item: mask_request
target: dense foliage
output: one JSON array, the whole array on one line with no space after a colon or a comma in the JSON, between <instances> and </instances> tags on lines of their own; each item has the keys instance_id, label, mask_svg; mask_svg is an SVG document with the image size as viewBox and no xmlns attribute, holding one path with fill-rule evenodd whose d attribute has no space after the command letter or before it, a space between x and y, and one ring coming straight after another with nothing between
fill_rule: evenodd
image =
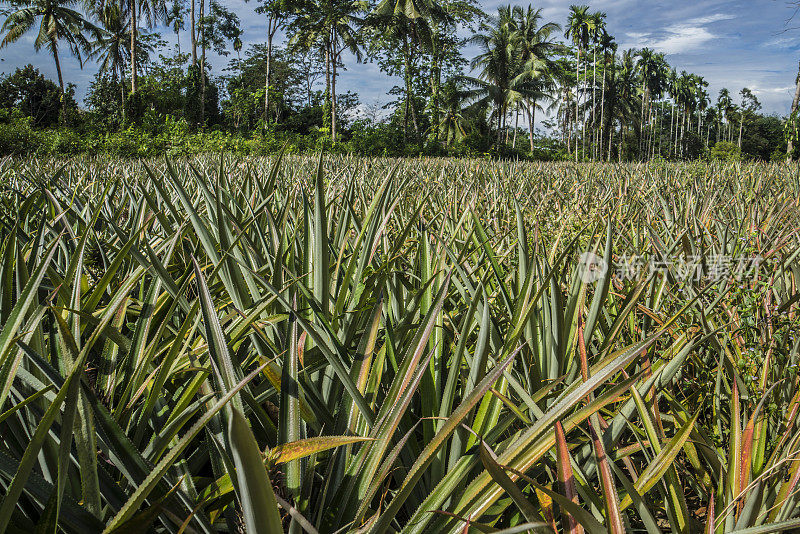
<instances>
[{"instance_id":1,"label":"dense foliage","mask_svg":"<svg viewBox=\"0 0 800 534\"><path fill-rule=\"evenodd\" d=\"M798 178L782 164L500 164L465 160L276 157L123 161L106 158L0 160L0 532L385 532L430 533L555 531L572 532L777 532L800 528L797 500L800 391Z\"/></svg>"},{"instance_id":2,"label":"dense foliage","mask_svg":"<svg viewBox=\"0 0 800 534\"><path fill-rule=\"evenodd\" d=\"M484 14L476 0L259 0L256 12L266 20L266 40L244 48L241 21L233 9L216 0L120 0L78 3L72 0L4 0L1 48L40 28L33 47L50 50L58 73L58 84L46 80L30 65L0 79L0 154L68 155L78 153L141 156L189 154L223 149L254 154L270 153L287 143L295 153L324 148L334 152L390 156L421 155L480 156L550 160L619 161L715 159L732 142L743 159L770 161L794 156L799 120L795 102L788 118L763 115L756 93L745 87L735 94L723 88L714 102L704 77L670 67L664 55L648 48L621 50L606 28L606 15L574 4L564 25L544 20L541 8L502 5L494 15ZM337 91L337 81L348 61L369 61L400 82L388 92L393 100L384 106L361 101L359 93ZM80 111L74 101L74 87L64 82L59 58L67 51L98 69ZM190 50L171 48L154 29L190 34ZM228 65L215 73L207 59L207 50L229 58ZM462 55L467 44L478 45L474 59Z\"/></svg>"}]
</instances>

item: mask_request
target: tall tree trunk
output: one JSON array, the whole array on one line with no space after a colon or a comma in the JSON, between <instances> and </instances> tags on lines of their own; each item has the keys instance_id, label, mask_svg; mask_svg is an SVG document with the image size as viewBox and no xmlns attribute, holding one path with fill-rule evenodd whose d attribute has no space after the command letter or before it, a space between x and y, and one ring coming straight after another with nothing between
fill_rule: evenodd
<instances>
[{"instance_id":1,"label":"tall tree trunk","mask_svg":"<svg viewBox=\"0 0 800 534\"><path fill-rule=\"evenodd\" d=\"M329 43L326 42L324 51L325 61L325 71L326 87L324 101L324 106L327 108L324 113L323 120L323 126L330 128L330 111L331 107L330 103L331 87L331 56Z\"/></svg>"},{"instance_id":2,"label":"tall tree trunk","mask_svg":"<svg viewBox=\"0 0 800 534\"><path fill-rule=\"evenodd\" d=\"M681 130L680 145L680 154L682 159L684 155L685 133L687 128L686 124L688 115L688 110L684 110Z\"/></svg>"},{"instance_id":3,"label":"tall tree trunk","mask_svg":"<svg viewBox=\"0 0 800 534\"><path fill-rule=\"evenodd\" d=\"M407 137L407 130L409 111L411 116L415 132L415 139L419 142L420 134L416 112L416 108L413 99L412 74L412 54L408 40L408 37L405 33L403 39L404 56L405 78L405 85L406 101L404 123L404 132Z\"/></svg>"},{"instance_id":4,"label":"tall tree trunk","mask_svg":"<svg viewBox=\"0 0 800 534\"><path fill-rule=\"evenodd\" d=\"M743 124L744 118L744 111L743 109L740 115L740 126L738 134L738 147L741 151L742 141Z\"/></svg>"},{"instance_id":5,"label":"tall tree trunk","mask_svg":"<svg viewBox=\"0 0 800 534\"><path fill-rule=\"evenodd\" d=\"M790 120L795 118L793 116L797 108L800 101L800 62L798 68L798 74L796 78L796 85L795 92L792 103L790 111ZM791 135L787 142L787 163L791 161L793 150L793 145Z\"/></svg>"},{"instance_id":6,"label":"tall tree trunk","mask_svg":"<svg viewBox=\"0 0 800 534\"><path fill-rule=\"evenodd\" d=\"M201 101L200 105L201 113L201 125L205 126L206 82L205 64L206 54L205 24L202 24L200 33L201 39L200 80L201 78ZM204 20L204 10L205 0L200 0L200 20Z\"/></svg>"},{"instance_id":7,"label":"tall tree trunk","mask_svg":"<svg viewBox=\"0 0 800 534\"><path fill-rule=\"evenodd\" d=\"M585 146L586 142L586 113L584 109L583 115L581 119L581 146L582 158L586 158L586 150ZM584 61L583 67L584 81L587 77L587 69L588 67L586 61Z\"/></svg>"},{"instance_id":8,"label":"tall tree trunk","mask_svg":"<svg viewBox=\"0 0 800 534\"><path fill-rule=\"evenodd\" d=\"M404 140L408 140L408 126L410 111L410 84L411 86L410 77L410 65L408 45L408 38L404 33L403 40L404 75L405 97L403 117L403 126Z\"/></svg>"},{"instance_id":9,"label":"tall tree trunk","mask_svg":"<svg viewBox=\"0 0 800 534\"><path fill-rule=\"evenodd\" d=\"M269 121L269 96L270 88L271 66L272 46L275 30L273 29L274 17L271 13L268 18L268 32L267 51L266 64L265 87L265 102L264 111L265 123Z\"/></svg>"},{"instance_id":10,"label":"tall tree trunk","mask_svg":"<svg viewBox=\"0 0 800 534\"><path fill-rule=\"evenodd\" d=\"M601 118L599 128L599 159L603 160L603 140L604 142L603 129L605 124L604 120L605 110L605 91L606 81L607 59L605 51L604 50L603 60L604 58L603 71L602 87L601 98Z\"/></svg>"},{"instance_id":11,"label":"tall tree trunk","mask_svg":"<svg viewBox=\"0 0 800 534\"><path fill-rule=\"evenodd\" d=\"M638 140L638 155L640 159L643 145L644 128L645 120L645 110L647 98L647 87L646 80L643 80L642 93L642 97L640 113L639 133Z\"/></svg>"},{"instance_id":12,"label":"tall tree trunk","mask_svg":"<svg viewBox=\"0 0 800 534\"><path fill-rule=\"evenodd\" d=\"M608 140L605 155L601 152L601 160L604 159L610 163L612 148L613 112L615 104L615 100L613 93L609 92L609 97L607 102L605 103L608 109L604 116L603 124L601 125L602 129L601 137Z\"/></svg>"},{"instance_id":13,"label":"tall tree trunk","mask_svg":"<svg viewBox=\"0 0 800 534\"><path fill-rule=\"evenodd\" d=\"M59 110L59 123L63 123L64 119L65 105L65 95L63 78L57 46L55 42L52 42L52 47L53 55L56 67L60 91L59 98L60 109Z\"/></svg>"},{"instance_id":14,"label":"tall tree trunk","mask_svg":"<svg viewBox=\"0 0 800 534\"><path fill-rule=\"evenodd\" d=\"M337 119L338 115L337 108L336 86L338 55L336 44L335 35L332 41L333 51L333 58L331 67L332 71L331 84L331 138L334 143L337 141Z\"/></svg>"},{"instance_id":15,"label":"tall tree trunk","mask_svg":"<svg viewBox=\"0 0 800 534\"><path fill-rule=\"evenodd\" d=\"M430 82L431 86L431 124L434 143L438 143L439 139L440 105L441 72L440 59L440 52L436 48L432 54ZM435 43L436 36L433 38Z\"/></svg>"},{"instance_id":16,"label":"tall tree trunk","mask_svg":"<svg viewBox=\"0 0 800 534\"><path fill-rule=\"evenodd\" d=\"M137 60L136 53L137 45L136 47L137 35L137 7L136 0L130 0L130 23L131 31L130 44L131 66L131 93L135 93L137 89Z\"/></svg>"},{"instance_id":17,"label":"tall tree trunk","mask_svg":"<svg viewBox=\"0 0 800 534\"><path fill-rule=\"evenodd\" d=\"M124 124L125 118L125 87L124 72L124 68L121 64L119 67L119 72L120 76L119 80L121 101L122 120Z\"/></svg>"},{"instance_id":18,"label":"tall tree trunk","mask_svg":"<svg viewBox=\"0 0 800 534\"><path fill-rule=\"evenodd\" d=\"M580 78L580 61L581 49L579 45L576 51L576 91L575 114L575 162L578 163L578 136L579 128L578 124L579 110L579 100Z\"/></svg>"},{"instance_id":19,"label":"tall tree trunk","mask_svg":"<svg viewBox=\"0 0 800 534\"><path fill-rule=\"evenodd\" d=\"M197 42L196 25L196 21L195 8L196 0L191 0L191 12L190 16L191 20L191 59L193 67L197 65Z\"/></svg>"},{"instance_id":20,"label":"tall tree trunk","mask_svg":"<svg viewBox=\"0 0 800 534\"><path fill-rule=\"evenodd\" d=\"M512 149L515 149L516 145L517 134L519 117L519 107L516 107L515 112L515 127L513 137L512 145Z\"/></svg>"},{"instance_id":21,"label":"tall tree trunk","mask_svg":"<svg viewBox=\"0 0 800 534\"><path fill-rule=\"evenodd\" d=\"M670 119L670 130L668 150L668 156L670 159L672 155L673 139L673 133L674 111L674 102L671 106Z\"/></svg>"},{"instance_id":22,"label":"tall tree trunk","mask_svg":"<svg viewBox=\"0 0 800 534\"><path fill-rule=\"evenodd\" d=\"M312 95L313 83L311 77L311 68L309 67L305 75L307 103L308 107L311 107L312 103Z\"/></svg>"},{"instance_id":23,"label":"tall tree trunk","mask_svg":"<svg viewBox=\"0 0 800 534\"><path fill-rule=\"evenodd\" d=\"M64 85L63 78L57 46L54 42L52 47L54 60L56 68L61 98L62 104L64 99Z\"/></svg>"},{"instance_id":24,"label":"tall tree trunk","mask_svg":"<svg viewBox=\"0 0 800 534\"><path fill-rule=\"evenodd\" d=\"M503 120L504 109L502 104L497 104L497 136L496 143L499 150L502 142Z\"/></svg>"},{"instance_id":25,"label":"tall tree trunk","mask_svg":"<svg viewBox=\"0 0 800 534\"><path fill-rule=\"evenodd\" d=\"M662 145L662 134L661 130L663 127L663 103L662 101L656 110L656 140L654 141L654 145L653 150L658 152L658 156L661 157L663 152L661 151Z\"/></svg>"},{"instance_id":26,"label":"tall tree trunk","mask_svg":"<svg viewBox=\"0 0 800 534\"><path fill-rule=\"evenodd\" d=\"M594 107L594 97L595 89L597 86L597 45L592 47L592 131L592 139L594 140L597 135L597 122L595 119L596 114ZM592 159L595 159L594 152L594 147L592 147Z\"/></svg>"},{"instance_id":27,"label":"tall tree trunk","mask_svg":"<svg viewBox=\"0 0 800 534\"><path fill-rule=\"evenodd\" d=\"M528 107L529 125L529 134L530 148L533 153L534 147L534 125L536 106L536 101L534 100L531 106Z\"/></svg>"}]
</instances>

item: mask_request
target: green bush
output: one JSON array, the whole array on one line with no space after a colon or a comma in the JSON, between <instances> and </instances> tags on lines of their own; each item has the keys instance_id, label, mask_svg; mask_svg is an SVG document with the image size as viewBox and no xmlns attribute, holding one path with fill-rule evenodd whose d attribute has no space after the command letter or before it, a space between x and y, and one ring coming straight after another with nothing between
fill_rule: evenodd
<instances>
[{"instance_id":1,"label":"green bush","mask_svg":"<svg viewBox=\"0 0 800 534\"><path fill-rule=\"evenodd\" d=\"M285 146L287 153L296 154L324 151L330 153L393 157L413 157L421 155L440 157L455 157L554 160L564 159L567 155L558 143L541 140L534 151L530 151L527 142L518 142L516 150L508 147L498 151L477 135L448 146L432 142L425 145L403 140L403 131L390 124L373 124L357 121L343 131L337 143L332 143L327 129L314 127L304 134L280 130L271 125L250 134L226 131L218 128L194 130L186 119L163 114L151 109L143 112L138 124L114 132L100 128L34 128L31 118L8 112L0 116L0 155L33 155L72 156L80 154L98 155L105 154L121 158L145 158L163 156L186 156L224 151L240 155L266 155L278 152Z\"/></svg>"},{"instance_id":2,"label":"green bush","mask_svg":"<svg viewBox=\"0 0 800 534\"><path fill-rule=\"evenodd\" d=\"M741 152L739 148L735 143L724 141L718 141L711 149L709 153L709 159L713 161L737 161L741 160Z\"/></svg>"}]
</instances>

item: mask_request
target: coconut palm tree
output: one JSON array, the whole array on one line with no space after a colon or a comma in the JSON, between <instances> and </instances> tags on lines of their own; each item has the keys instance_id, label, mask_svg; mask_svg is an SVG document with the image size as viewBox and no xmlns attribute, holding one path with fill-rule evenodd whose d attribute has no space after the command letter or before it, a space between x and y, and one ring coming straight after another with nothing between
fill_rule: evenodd
<instances>
[{"instance_id":1,"label":"coconut palm tree","mask_svg":"<svg viewBox=\"0 0 800 534\"><path fill-rule=\"evenodd\" d=\"M652 49L645 47L637 52L638 60L636 63L636 69L641 81L641 92L642 94L639 124L639 135L638 144L640 153L642 149L642 142L644 135L645 108L649 99L649 86L648 81L655 67L654 57L655 53Z\"/></svg>"},{"instance_id":2,"label":"coconut palm tree","mask_svg":"<svg viewBox=\"0 0 800 534\"><path fill-rule=\"evenodd\" d=\"M131 93L135 93L138 86L137 80L138 72L138 61L137 48L139 39L138 24L140 17L144 17L146 24L152 27L156 23L167 19L167 9L165 0L127 0L127 9L130 14L129 19L130 30L131 86ZM204 0L201 0L201 20L202 18ZM101 2L101 7L105 5L105 2Z\"/></svg>"},{"instance_id":3,"label":"coconut palm tree","mask_svg":"<svg viewBox=\"0 0 800 534\"><path fill-rule=\"evenodd\" d=\"M696 82L692 75L683 70L677 80L677 89L678 107L682 115L680 125L680 137L679 142L680 156L683 157L685 142L685 134L686 130L691 128L691 116L696 104Z\"/></svg>"},{"instance_id":4,"label":"coconut palm tree","mask_svg":"<svg viewBox=\"0 0 800 534\"><path fill-rule=\"evenodd\" d=\"M673 126L676 133L677 131L677 120L676 109L678 97L678 76L675 68L670 68L666 75L666 90L670 97L670 140L667 153L671 158L676 144L677 132L673 138Z\"/></svg>"},{"instance_id":5,"label":"coconut palm tree","mask_svg":"<svg viewBox=\"0 0 800 534\"><path fill-rule=\"evenodd\" d=\"M596 59L598 46L605 33L605 22L606 14L602 12L596 12L590 15L591 20L590 35L590 40L592 47L593 55L592 62L593 70L591 95L592 99L591 105L591 109L595 110L596 76L597 57ZM593 138L596 137L596 127L595 114L592 114L592 122Z\"/></svg>"},{"instance_id":6,"label":"coconut palm tree","mask_svg":"<svg viewBox=\"0 0 800 534\"><path fill-rule=\"evenodd\" d=\"M612 57L612 65L609 69L606 92L606 104L605 121L603 125L603 135L608 145L607 160L610 161L612 155L614 128L614 121L619 125L619 145L617 151L618 158L622 160L623 144L629 126L635 119L639 105L637 90L638 82L636 74L634 52L626 49L618 59L615 53Z\"/></svg>"},{"instance_id":7,"label":"coconut palm tree","mask_svg":"<svg viewBox=\"0 0 800 534\"><path fill-rule=\"evenodd\" d=\"M547 100L552 102L555 88L555 65L552 57L564 51L562 46L554 41L553 36L562 29L558 24L551 22L540 24L542 18L541 9L534 9L529 5L526 10L519 6L514 6L512 14L512 28L517 37L517 43L521 50L522 69L527 77L531 96L525 99L524 106L527 112L529 124L529 140L532 151L534 147L534 140L533 135L536 109L542 109L540 101Z\"/></svg>"},{"instance_id":8,"label":"coconut palm tree","mask_svg":"<svg viewBox=\"0 0 800 534\"><path fill-rule=\"evenodd\" d=\"M400 45L403 62L405 98L404 111L404 133L407 137L409 114L412 120L417 141L419 141L421 135L412 88L412 67L416 52L423 50L432 51L434 46L434 27L438 24L448 23L452 18L437 0L381 0L368 17L367 24L376 30L381 38Z\"/></svg>"},{"instance_id":9,"label":"coconut palm tree","mask_svg":"<svg viewBox=\"0 0 800 534\"><path fill-rule=\"evenodd\" d=\"M575 157L576 163L578 160L577 137L579 129L578 125L579 115L578 109L579 103L581 58L590 41L590 34L593 23L592 17L589 12L589 7L584 5L571 5L567 25L565 31L565 37L571 39L576 48L576 88L575 111L575 121L576 136Z\"/></svg>"},{"instance_id":10,"label":"coconut palm tree","mask_svg":"<svg viewBox=\"0 0 800 534\"><path fill-rule=\"evenodd\" d=\"M110 72L113 81L120 83L121 102L124 113L126 93L124 83L126 70L131 61L129 44L130 40L130 14L123 3L110 3L99 6L94 14L100 24L99 31L96 38L91 43L91 54L87 57L98 62L100 72ZM138 60L142 61L155 50L151 42L137 39L137 48Z\"/></svg>"},{"instance_id":11,"label":"coconut palm tree","mask_svg":"<svg viewBox=\"0 0 800 534\"><path fill-rule=\"evenodd\" d=\"M256 8L256 12L266 15L267 23L267 43L266 64L265 87L264 110L265 123L269 115L269 104L271 73L271 67L273 51L273 40L277 31L285 25L288 11L285 0L263 0L258 8Z\"/></svg>"},{"instance_id":12,"label":"coconut palm tree","mask_svg":"<svg viewBox=\"0 0 800 534\"><path fill-rule=\"evenodd\" d=\"M603 159L604 137L602 133L605 113L606 85L606 74L609 68L609 52L612 52L612 57L616 54L617 46L612 36L604 28L599 42L603 57L603 74L601 96L600 124L598 129L599 137L599 150L600 158ZM610 65L613 67L613 63Z\"/></svg>"},{"instance_id":13,"label":"coconut palm tree","mask_svg":"<svg viewBox=\"0 0 800 534\"><path fill-rule=\"evenodd\" d=\"M185 15L189 12L185 4L185 0L174 0L170 6L169 10L166 14L165 23L172 29L176 36L177 53L180 54L180 31L185 30Z\"/></svg>"},{"instance_id":14,"label":"coconut palm tree","mask_svg":"<svg viewBox=\"0 0 800 534\"><path fill-rule=\"evenodd\" d=\"M731 113L733 109L733 102L728 89L724 88L719 91L716 106L718 111L718 115L721 122L722 138L723 140L727 140L728 130L730 129L729 124L731 117Z\"/></svg>"},{"instance_id":15,"label":"coconut palm tree","mask_svg":"<svg viewBox=\"0 0 800 534\"><path fill-rule=\"evenodd\" d=\"M364 0L301 0L293 4L295 19L289 26L290 31L294 34L290 42L292 48L304 50L319 50L325 58L326 96L326 105L329 111L331 140L335 142L337 138L337 109L336 88L337 68L341 61L341 55L347 49L355 56L357 61L362 60L360 28L364 25L364 20L358 16L367 9L368 5Z\"/></svg>"},{"instance_id":16,"label":"coconut palm tree","mask_svg":"<svg viewBox=\"0 0 800 534\"><path fill-rule=\"evenodd\" d=\"M89 22L80 11L75 9L77 0L13 0L0 31L4 35L0 44L0 49L20 39L38 24L37 34L34 43L34 49L38 51L45 47L52 55L55 63L63 104L64 84L59 52L59 47L63 43L78 60L81 66L83 65L82 54L91 53L91 36L98 37L99 29Z\"/></svg>"},{"instance_id":17,"label":"coconut palm tree","mask_svg":"<svg viewBox=\"0 0 800 534\"><path fill-rule=\"evenodd\" d=\"M100 72L109 72L113 81L120 84L120 92L122 109L125 109L125 88L124 83L126 66L130 61L130 49L126 46L130 41L128 14L122 4L109 4L100 7L96 15L101 25L102 31L98 38L91 43L92 50L89 58L99 62Z\"/></svg>"},{"instance_id":18,"label":"coconut palm tree","mask_svg":"<svg viewBox=\"0 0 800 534\"><path fill-rule=\"evenodd\" d=\"M471 69L480 71L477 77L463 76L458 78L469 87L468 95L473 100L491 103L493 108L492 117L497 127L497 144L500 144L508 111L526 98L535 97L534 86L530 81L530 75L523 67L522 47L519 45L520 37L514 30L513 17L510 7L500 7L497 17L491 17L489 23L483 22L480 28L481 32L473 36L470 41L481 49L481 53L472 60Z\"/></svg>"},{"instance_id":19,"label":"coconut palm tree","mask_svg":"<svg viewBox=\"0 0 800 534\"><path fill-rule=\"evenodd\" d=\"M649 122L651 101L652 97L660 98L663 91L666 78L666 73L667 65L663 53L657 53L648 48L643 48L637 52L638 58L636 65L636 69L638 74L641 79L642 94L640 119L639 128L639 152L643 150Z\"/></svg>"},{"instance_id":20,"label":"coconut palm tree","mask_svg":"<svg viewBox=\"0 0 800 534\"><path fill-rule=\"evenodd\" d=\"M462 105L466 96L466 92L459 86L455 80L450 80L442 86L441 99L443 113L438 124L438 137L448 146L454 143L460 142L465 136L466 120L463 113Z\"/></svg>"}]
</instances>

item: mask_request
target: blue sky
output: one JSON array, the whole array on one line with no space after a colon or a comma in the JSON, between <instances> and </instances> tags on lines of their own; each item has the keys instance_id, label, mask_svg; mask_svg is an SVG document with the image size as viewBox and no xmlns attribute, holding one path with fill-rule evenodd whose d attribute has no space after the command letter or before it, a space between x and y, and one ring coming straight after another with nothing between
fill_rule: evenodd
<instances>
[{"instance_id":1,"label":"blue sky","mask_svg":"<svg viewBox=\"0 0 800 534\"><path fill-rule=\"evenodd\" d=\"M669 63L675 67L702 75L709 81L709 94L715 99L720 88L727 87L735 94L744 86L753 90L761 102L765 112L785 114L790 106L800 53L800 13L793 19L794 8L785 0L758 0L737 2L713 0L677 0L669 1L603 0L590 3L592 9L607 12L607 28L620 45L620 49L647 46L666 53ZM381 105L390 100L386 93L393 85L402 83L399 78L392 78L381 72L375 63L358 64L351 58L345 58L347 70L342 74L337 88L341 91L353 90L359 93L364 106ZM31 34L0 51L0 72L11 73L17 66L32 63L55 80L55 69L52 58L44 51L34 53ZM266 25L262 16L255 13L256 2L240 0L226 0L226 4L239 15L243 23L245 48L251 44L265 41ZM65 81L78 85L78 96L82 98L96 70L96 65L89 63L81 70L76 59L65 57L62 61ZM543 10L544 18L562 24L566 21L569 3L549 0L532 3ZM481 5L488 13L495 13L498 6L508 2L485 0ZM211 63L217 75L227 63L228 58L211 57ZM174 34L165 28L157 29L165 39L174 42ZM181 38L182 50L188 50L188 36L185 32ZM467 48L465 55L470 59L474 51Z\"/></svg>"}]
</instances>

